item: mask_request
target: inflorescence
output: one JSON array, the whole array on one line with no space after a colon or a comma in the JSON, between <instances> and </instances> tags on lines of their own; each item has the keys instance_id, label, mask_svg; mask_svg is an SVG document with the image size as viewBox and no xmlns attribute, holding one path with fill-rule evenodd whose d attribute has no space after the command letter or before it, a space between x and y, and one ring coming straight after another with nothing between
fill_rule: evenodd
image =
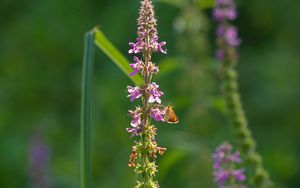
<instances>
[{"instance_id":1,"label":"inflorescence","mask_svg":"<svg viewBox=\"0 0 300 188\"><path fill-rule=\"evenodd\" d=\"M230 61L234 62L238 59L237 58L236 48L240 45L241 41L238 37L238 29L234 26L229 23L229 21L234 21L237 17L237 15L236 6L233 0L217 0L216 2L216 6L213 11L213 16L215 20L217 23L217 25L215 33L217 38L217 42L218 48L216 51L216 58L219 60L223 60L227 57L228 57Z\"/></svg>"},{"instance_id":2,"label":"inflorescence","mask_svg":"<svg viewBox=\"0 0 300 188\"><path fill-rule=\"evenodd\" d=\"M154 12L152 2L149 0L142 0L139 12L139 17L137 21L138 29L136 42L129 42L130 48L128 52L134 56L133 59L134 63L130 64L130 67L134 70L130 73L130 77L136 74L140 74L143 78L144 83L140 86L127 86L128 96L131 102L141 98L142 106L136 106L134 110L129 110L129 114L132 118L129 128L126 129L132 136L137 138L134 142L135 144L132 148L132 152L129 161L129 167L133 167L138 177L136 188L142 187L153 188L159 187L158 182L153 180L157 171L156 159L158 154L162 155L166 150L166 148L159 147L155 139L157 128L151 124L151 119L158 121L165 121L166 116L170 116L167 112L167 108L161 104L161 98L164 94L159 88L158 84L152 81L152 77L160 72L157 65L152 62L152 54L156 52L166 54L167 52L165 48L166 42L158 42L157 22L154 16Z\"/></svg>"},{"instance_id":3,"label":"inflorescence","mask_svg":"<svg viewBox=\"0 0 300 188\"><path fill-rule=\"evenodd\" d=\"M233 0L216 0L216 6L213 11L213 16L217 24L216 29L216 43L218 48L216 51L216 58L220 61L222 61L223 77L224 93L228 108L228 114L231 121L237 144L245 160L245 164L247 168L248 178L248 183L256 188L267 188L273 186L268 173L263 167L261 157L256 150L256 144L254 139L252 136L251 131L248 127L246 116L242 104L241 97L238 91L237 72L234 68L238 60L237 47L241 44L241 40L238 37L238 29L229 22L237 18L236 6Z\"/></svg>"}]
</instances>

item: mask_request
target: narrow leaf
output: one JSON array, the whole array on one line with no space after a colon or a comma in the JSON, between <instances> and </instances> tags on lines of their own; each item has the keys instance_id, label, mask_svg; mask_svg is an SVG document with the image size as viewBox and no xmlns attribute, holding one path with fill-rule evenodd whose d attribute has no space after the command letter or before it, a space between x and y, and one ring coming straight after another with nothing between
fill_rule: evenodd
<instances>
[{"instance_id":1,"label":"narrow leaf","mask_svg":"<svg viewBox=\"0 0 300 188\"><path fill-rule=\"evenodd\" d=\"M132 72L132 68L129 66L129 62L122 54L106 37L98 28L96 28L93 30L95 34L95 45L107 55L126 75L127 76L137 85L141 85L143 82L142 78L138 75L130 76L128 75Z\"/></svg>"},{"instance_id":2,"label":"narrow leaf","mask_svg":"<svg viewBox=\"0 0 300 188\"><path fill-rule=\"evenodd\" d=\"M81 188L91 188L91 173L90 175L91 161L90 157L91 149L91 134L92 112L92 87L94 59L94 33L91 31L85 34L85 38L84 55L83 62L82 83L82 87L81 110L81 153L80 151L81 159Z\"/></svg>"}]
</instances>

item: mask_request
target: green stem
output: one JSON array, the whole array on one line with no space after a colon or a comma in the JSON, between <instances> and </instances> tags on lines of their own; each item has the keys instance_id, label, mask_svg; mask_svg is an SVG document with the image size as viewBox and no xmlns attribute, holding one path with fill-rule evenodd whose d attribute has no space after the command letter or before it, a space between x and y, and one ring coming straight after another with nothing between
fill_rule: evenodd
<instances>
[{"instance_id":1,"label":"green stem","mask_svg":"<svg viewBox=\"0 0 300 188\"><path fill-rule=\"evenodd\" d=\"M258 188L267 188L271 185L268 172L263 168L262 161L260 155L256 151L256 146L255 141L247 124L247 120L243 109L240 95L238 91L237 73L232 64L232 62L228 61L223 63L224 76L224 80L225 95L229 111L229 117L232 123L232 125L237 142L238 145L242 153L245 157L247 165L252 172L251 173L253 177L249 179L253 185L253 187Z\"/></svg>"},{"instance_id":2,"label":"green stem","mask_svg":"<svg viewBox=\"0 0 300 188\"><path fill-rule=\"evenodd\" d=\"M91 161L90 157L91 149L91 132L92 110L92 80L93 76L94 56L94 34L92 31L86 33L85 36L84 57L83 62L82 85L81 111L81 143L80 150L81 182L81 188L91 188L91 175L90 171Z\"/></svg>"},{"instance_id":3,"label":"green stem","mask_svg":"<svg viewBox=\"0 0 300 188\"><path fill-rule=\"evenodd\" d=\"M154 182L148 168L148 165L150 161L149 156L149 150L148 145L150 140L147 129L149 125L149 103L148 105L149 94L145 91L143 98L143 120L144 130L142 134L142 138L141 139L143 147L142 156L142 165L144 166L143 179L143 184L145 188L153 188L150 186L150 182ZM150 49L147 47L146 48L143 54L144 63L147 68L150 61L151 56L150 55ZM144 89L148 88L151 81L150 75L148 71L144 71ZM149 36L147 36L145 40L146 40L146 46L148 46L149 46Z\"/></svg>"}]
</instances>

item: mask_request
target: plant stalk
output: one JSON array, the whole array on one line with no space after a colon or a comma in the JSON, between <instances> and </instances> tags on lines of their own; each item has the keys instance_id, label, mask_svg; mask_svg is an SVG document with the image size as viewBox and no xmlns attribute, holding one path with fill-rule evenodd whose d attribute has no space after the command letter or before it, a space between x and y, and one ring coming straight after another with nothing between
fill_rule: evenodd
<instances>
[{"instance_id":1,"label":"plant stalk","mask_svg":"<svg viewBox=\"0 0 300 188\"><path fill-rule=\"evenodd\" d=\"M234 68L234 63L228 60L223 63L224 78L223 79L225 92L225 96L229 111L229 116L234 132L235 137L238 145L242 153L245 157L246 161L246 165L249 167L251 176L250 182L256 188L267 188L271 186L271 184L268 173L263 167L261 156L257 153L256 148L256 144L254 139L248 126L247 119L243 109L242 103L240 95L238 91L237 72Z\"/></svg>"}]
</instances>

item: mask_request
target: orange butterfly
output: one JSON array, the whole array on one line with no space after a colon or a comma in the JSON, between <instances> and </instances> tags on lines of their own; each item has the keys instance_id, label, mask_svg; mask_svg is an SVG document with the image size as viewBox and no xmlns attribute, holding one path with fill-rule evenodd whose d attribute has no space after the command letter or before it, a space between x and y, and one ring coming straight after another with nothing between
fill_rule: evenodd
<instances>
[{"instance_id":1,"label":"orange butterfly","mask_svg":"<svg viewBox=\"0 0 300 188\"><path fill-rule=\"evenodd\" d=\"M179 120L174 111L172 107L173 106L168 105L165 109L166 112L164 117L164 121L168 123L175 124L179 122Z\"/></svg>"}]
</instances>

